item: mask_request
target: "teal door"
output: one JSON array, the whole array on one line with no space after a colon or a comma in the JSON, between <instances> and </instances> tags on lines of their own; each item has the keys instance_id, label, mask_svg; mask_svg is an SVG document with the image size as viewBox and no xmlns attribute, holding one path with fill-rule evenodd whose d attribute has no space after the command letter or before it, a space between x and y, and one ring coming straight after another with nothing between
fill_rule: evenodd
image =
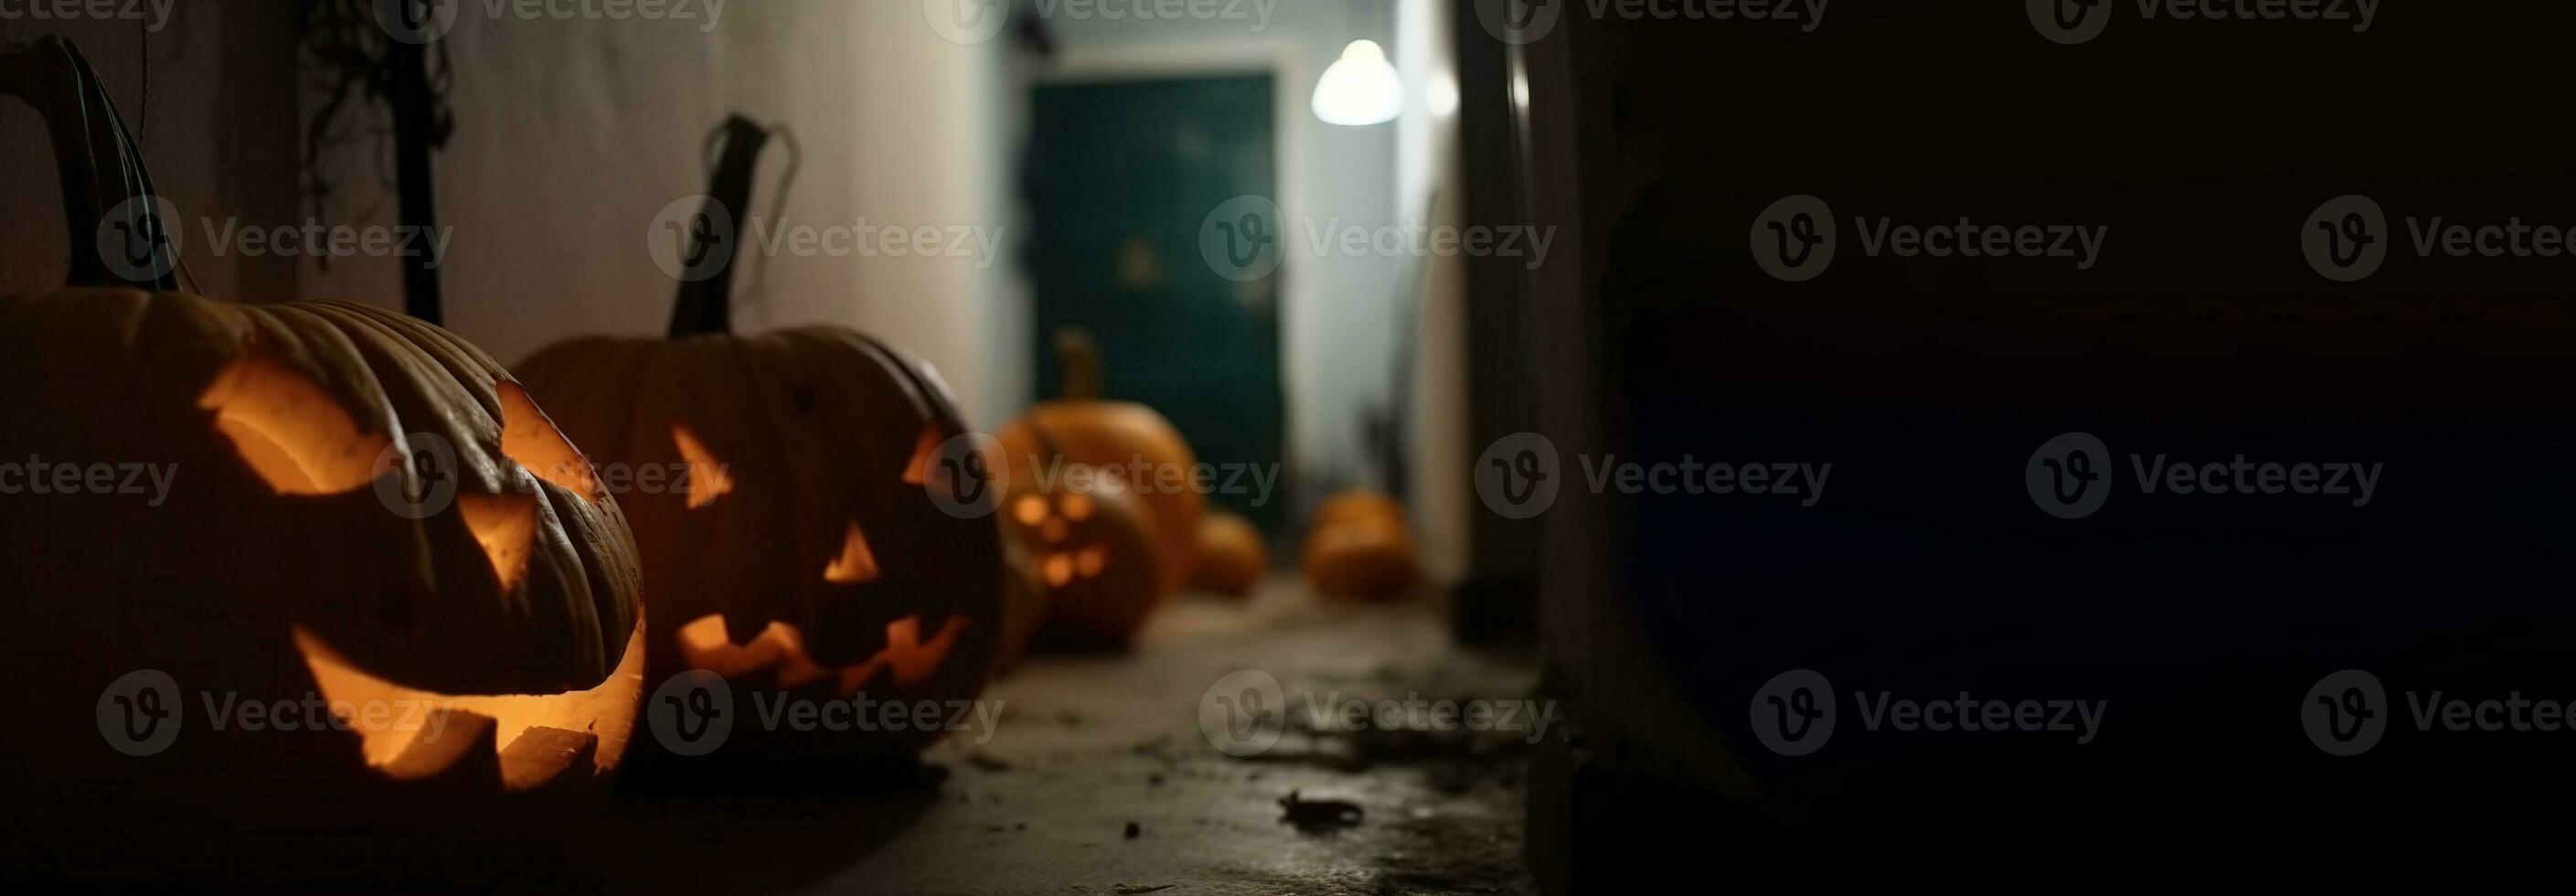
<instances>
[{"instance_id":1,"label":"teal door","mask_svg":"<svg viewBox=\"0 0 2576 896\"><path fill-rule=\"evenodd\" d=\"M1282 269L1244 283L1219 271L1201 251L1202 225L1222 206L1239 196L1276 197L1272 77L1254 76L1042 85L1034 89L1028 182L1032 219L1030 263L1035 288L1034 341L1039 397L1059 394L1051 336L1061 326L1079 326L1093 333L1104 355L1106 397L1147 403L1169 417L1205 462L1219 465L1221 487L1232 467L1258 467L1266 477L1281 468L1283 420L1277 305ZM1248 474L1209 496L1212 505L1234 509L1275 534L1283 516L1280 494L1255 495Z\"/></svg>"}]
</instances>

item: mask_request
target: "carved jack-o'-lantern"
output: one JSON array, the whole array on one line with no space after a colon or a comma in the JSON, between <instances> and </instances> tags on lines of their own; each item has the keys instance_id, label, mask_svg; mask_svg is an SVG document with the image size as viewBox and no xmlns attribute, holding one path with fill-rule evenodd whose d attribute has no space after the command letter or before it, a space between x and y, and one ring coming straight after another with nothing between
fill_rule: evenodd
<instances>
[{"instance_id":1,"label":"carved jack-o'-lantern","mask_svg":"<svg viewBox=\"0 0 2576 896\"><path fill-rule=\"evenodd\" d=\"M1070 327L1056 335L1064 398L1039 404L998 434L1012 484L1057 480L1065 465L1086 465L1118 476L1144 477L1133 484L1146 513L1159 568L1157 602L1182 586L1188 574L1206 496L1184 480L1198 463L1194 452L1164 416L1141 403L1102 400L1101 361L1090 334Z\"/></svg>"},{"instance_id":2,"label":"carved jack-o'-lantern","mask_svg":"<svg viewBox=\"0 0 2576 896\"><path fill-rule=\"evenodd\" d=\"M39 108L53 131L74 249L73 289L0 301L0 455L13 465L0 480L0 568L12 616L0 652L21 731L0 783L42 826L7 837L10 851L43 842L44 859L77 863L85 849L225 849L224 840L264 833L334 831L340 846L368 831L404 831L402 848L449 816L508 827L513 812L555 810L620 764L638 708L642 651L637 562L625 519L537 404L491 359L445 330L387 312L338 303L238 305L175 292L166 244L146 239L121 259L90 252L96 233L163 233L149 179L89 67L68 44L51 40L0 56L0 85Z\"/></svg>"},{"instance_id":3,"label":"carved jack-o'-lantern","mask_svg":"<svg viewBox=\"0 0 2576 896\"><path fill-rule=\"evenodd\" d=\"M1018 482L1003 506L1006 530L1029 551L1033 569L1046 596L1041 641L1082 648L1124 646L1163 599L1161 561L1147 510L1122 479L1073 466L1057 488L1044 492L1027 482Z\"/></svg>"},{"instance_id":4,"label":"carved jack-o'-lantern","mask_svg":"<svg viewBox=\"0 0 2576 896\"><path fill-rule=\"evenodd\" d=\"M734 681L740 708L784 694L802 699L954 700L973 697L987 676L997 634L1003 575L995 521L942 511L929 489L978 486L938 459L941 444L967 431L944 384L930 367L856 332L820 326L739 338L729 333L730 267L684 282L669 339L584 339L549 348L519 366L524 379L554 397L558 419L604 469L638 473L622 497L643 553L652 620L647 663L656 682L689 669L711 670ZM938 735L922 729L767 731L737 725L720 756L887 758L908 755ZM754 161L768 133L739 117L729 122L713 198L733 210L748 203Z\"/></svg>"}]
</instances>

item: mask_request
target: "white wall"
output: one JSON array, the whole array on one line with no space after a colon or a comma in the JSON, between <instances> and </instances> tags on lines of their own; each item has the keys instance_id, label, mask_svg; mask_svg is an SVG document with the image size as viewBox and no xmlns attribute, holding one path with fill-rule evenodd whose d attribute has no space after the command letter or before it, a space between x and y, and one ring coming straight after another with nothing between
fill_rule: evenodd
<instances>
[{"instance_id":1,"label":"white wall","mask_svg":"<svg viewBox=\"0 0 2576 896\"><path fill-rule=\"evenodd\" d=\"M1006 225L1005 142L998 110L1003 43L950 43L928 27L917 2L734 1L707 32L702 22L489 19L484 3L467 3L446 41L456 65L457 135L437 160L442 222L456 228L445 274L447 324L508 364L558 340L590 333L653 335L665 328L676 284L645 251L648 226L667 203L707 189L702 139L730 111L792 127L801 150L800 172L783 205L776 190L788 164L783 145L765 154L751 214L800 223L1002 228ZM738 261L736 327L746 331L817 322L864 329L931 360L955 387L971 421L990 426L1022 402L1026 376L997 361L1021 352L1001 331L1016 309L1007 244L996 259L782 256ZM362 259L304 271L303 294L400 307L399 271L390 260ZM335 159L349 194L325 212L328 222L391 223L395 201L373 189L377 170L362 156Z\"/></svg>"}]
</instances>

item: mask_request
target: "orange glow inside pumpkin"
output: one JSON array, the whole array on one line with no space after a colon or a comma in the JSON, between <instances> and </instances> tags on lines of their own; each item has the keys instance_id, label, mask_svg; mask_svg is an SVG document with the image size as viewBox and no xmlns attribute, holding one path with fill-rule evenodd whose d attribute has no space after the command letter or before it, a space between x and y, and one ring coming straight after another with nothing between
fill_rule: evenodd
<instances>
[{"instance_id":1,"label":"orange glow inside pumpkin","mask_svg":"<svg viewBox=\"0 0 2576 896\"><path fill-rule=\"evenodd\" d=\"M835 584L858 584L876 580L881 575L877 562L858 524L852 521L847 528L841 549L836 557L828 564L824 574L826 581Z\"/></svg>"},{"instance_id":2,"label":"orange glow inside pumpkin","mask_svg":"<svg viewBox=\"0 0 2576 896\"><path fill-rule=\"evenodd\" d=\"M536 534L538 519L536 500L533 495L517 494L491 495L459 494L456 505L468 527L489 557L502 592L514 591L525 577Z\"/></svg>"},{"instance_id":3,"label":"orange glow inside pumpkin","mask_svg":"<svg viewBox=\"0 0 2576 896\"><path fill-rule=\"evenodd\" d=\"M792 625L773 621L747 644L731 644L723 614L710 614L681 627L676 636L684 660L693 668L708 670L729 679L742 677L766 668L776 668L777 686L790 689L833 678L840 696L854 695L882 670L890 671L896 683L909 686L928 680L945 661L957 640L971 624L963 617L951 615L938 635L927 642L920 641L920 617L910 616L887 624L885 648L866 662L838 669L823 667L810 658L802 633Z\"/></svg>"},{"instance_id":4,"label":"orange glow inside pumpkin","mask_svg":"<svg viewBox=\"0 0 2576 896\"><path fill-rule=\"evenodd\" d=\"M341 494L366 485L374 479L376 459L391 440L359 425L335 397L286 362L253 353L225 366L198 400L198 408L215 412L214 427L233 445L241 459L279 495L313 495Z\"/></svg>"},{"instance_id":5,"label":"orange glow inside pumpkin","mask_svg":"<svg viewBox=\"0 0 2576 896\"><path fill-rule=\"evenodd\" d=\"M587 502L596 503L605 497L587 457L580 453L518 383L505 380L495 384L502 415L502 453L539 478L565 489Z\"/></svg>"},{"instance_id":6,"label":"orange glow inside pumpkin","mask_svg":"<svg viewBox=\"0 0 2576 896\"><path fill-rule=\"evenodd\" d=\"M688 493L686 507L693 510L711 506L722 496L731 492L733 485L728 467L714 456L691 430L675 423L672 427L673 440L683 460L688 466Z\"/></svg>"},{"instance_id":7,"label":"orange glow inside pumpkin","mask_svg":"<svg viewBox=\"0 0 2576 896\"><path fill-rule=\"evenodd\" d=\"M509 747L535 727L593 734L598 738L592 761L601 772L616 767L631 734L643 682L644 628L640 619L617 667L601 684L588 690L549 695L460 696L442 694L401 685L367 673L315 634L298 624L291 632L312 673L318 693L361 739L361 752L367 764L396 777L421 777L438 769L420 769L396 762L417 744L451 732L420 725L429 708L475 713L495 720L495 743L503 763L504 784L510 789L525 789L545 784L553 774L530 759L515 767ZM380 714L371 707L387 707Z\"/></svg>"}]
</instances>

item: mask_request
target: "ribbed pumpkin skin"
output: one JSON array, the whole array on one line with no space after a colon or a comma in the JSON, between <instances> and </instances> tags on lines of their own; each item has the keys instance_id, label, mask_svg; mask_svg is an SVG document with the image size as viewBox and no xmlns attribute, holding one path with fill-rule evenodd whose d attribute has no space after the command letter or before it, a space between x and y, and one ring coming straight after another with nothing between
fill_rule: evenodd
<instances>
[{"instance_id":1,"label":"ribbed pumpkin skin","mask_svg":"<svg viewBox=\"0 0 2576 896\"><path fill-rule=\"evenodd\" d=\"M185 844L152 839L151 851L231 849L266 832L331 831L348 847L370 830L413 831L396 848L442 842L437 816L483 819L452 834L513 833L523 807L548 812L603 779L565 774L537 791L507 793L488 765L455 765L446 777L395 781L362 760L360 735L338 730L215 730L201 698L234 705L305 700L319 685L294 630L299 628L369 676L441 695L585 695L569 727L597 735L595 765L616 766L635 720L639 666L621 669L641 625L636 549L617 505L556 460L579 457L503 369L454 335L400 315L335 302L248 306L184 295L97 288L0 301L0 457L64 464L153 464L174 470L165 502L151 507L149 495L19 493L0 496L0 557L12 619L0 641L20 732L1 767L27 830L84 848L131 844L160 824L186 831ZM180 733L164 753L131 759L101 743L103 688L139 668L167 672L181 689ZM260 430L301 452L297 471L258 465L234 415L257 413L287 429ZM416 521L393 511L378 491L434 493L439 481L454 484L453 505ZM428 481L406 460L438 440L453 448L453 464ZM478 539L468 512L487 512L517 523L493 550ZM77 867L75 852L44 856Z\"/></svg>"},{"instance_id":2,"label":"ribbed pumpkin skin","mask_svg":"<svg viewBox=\"0 0 2576 896\"><path fill-rule=\"evenodd\" d=\"M636 470L722 464L723 494L637 485L620 496L634 522L651 602L648 663L652 682L715 662L683 650L683 629L695 623L703 644L715 641L713 616L722 615L722 641L740 710L787 695L803 699L966 700L980 692L995 653L1004 580L996 521L943 512L918 476L925 449L967 431L942 383L930 368L849 330L815 327L751 336L712 335L670 339L584 339L550 348L520 365L522 377L550 395L555 416L601 466ZM739 723L712 758L792 755L816 758L887 759L908 756L941 734L936 731L770 731ZM773 624L793 630L803 656L772 662L742 651L776 651ZM854 526L871 565L863 577L841 566ZM695 440L700 457L685 457L675 426ZM835 673L827 679L794 671L801 666Z\"/></svg>"}]
</instances>

